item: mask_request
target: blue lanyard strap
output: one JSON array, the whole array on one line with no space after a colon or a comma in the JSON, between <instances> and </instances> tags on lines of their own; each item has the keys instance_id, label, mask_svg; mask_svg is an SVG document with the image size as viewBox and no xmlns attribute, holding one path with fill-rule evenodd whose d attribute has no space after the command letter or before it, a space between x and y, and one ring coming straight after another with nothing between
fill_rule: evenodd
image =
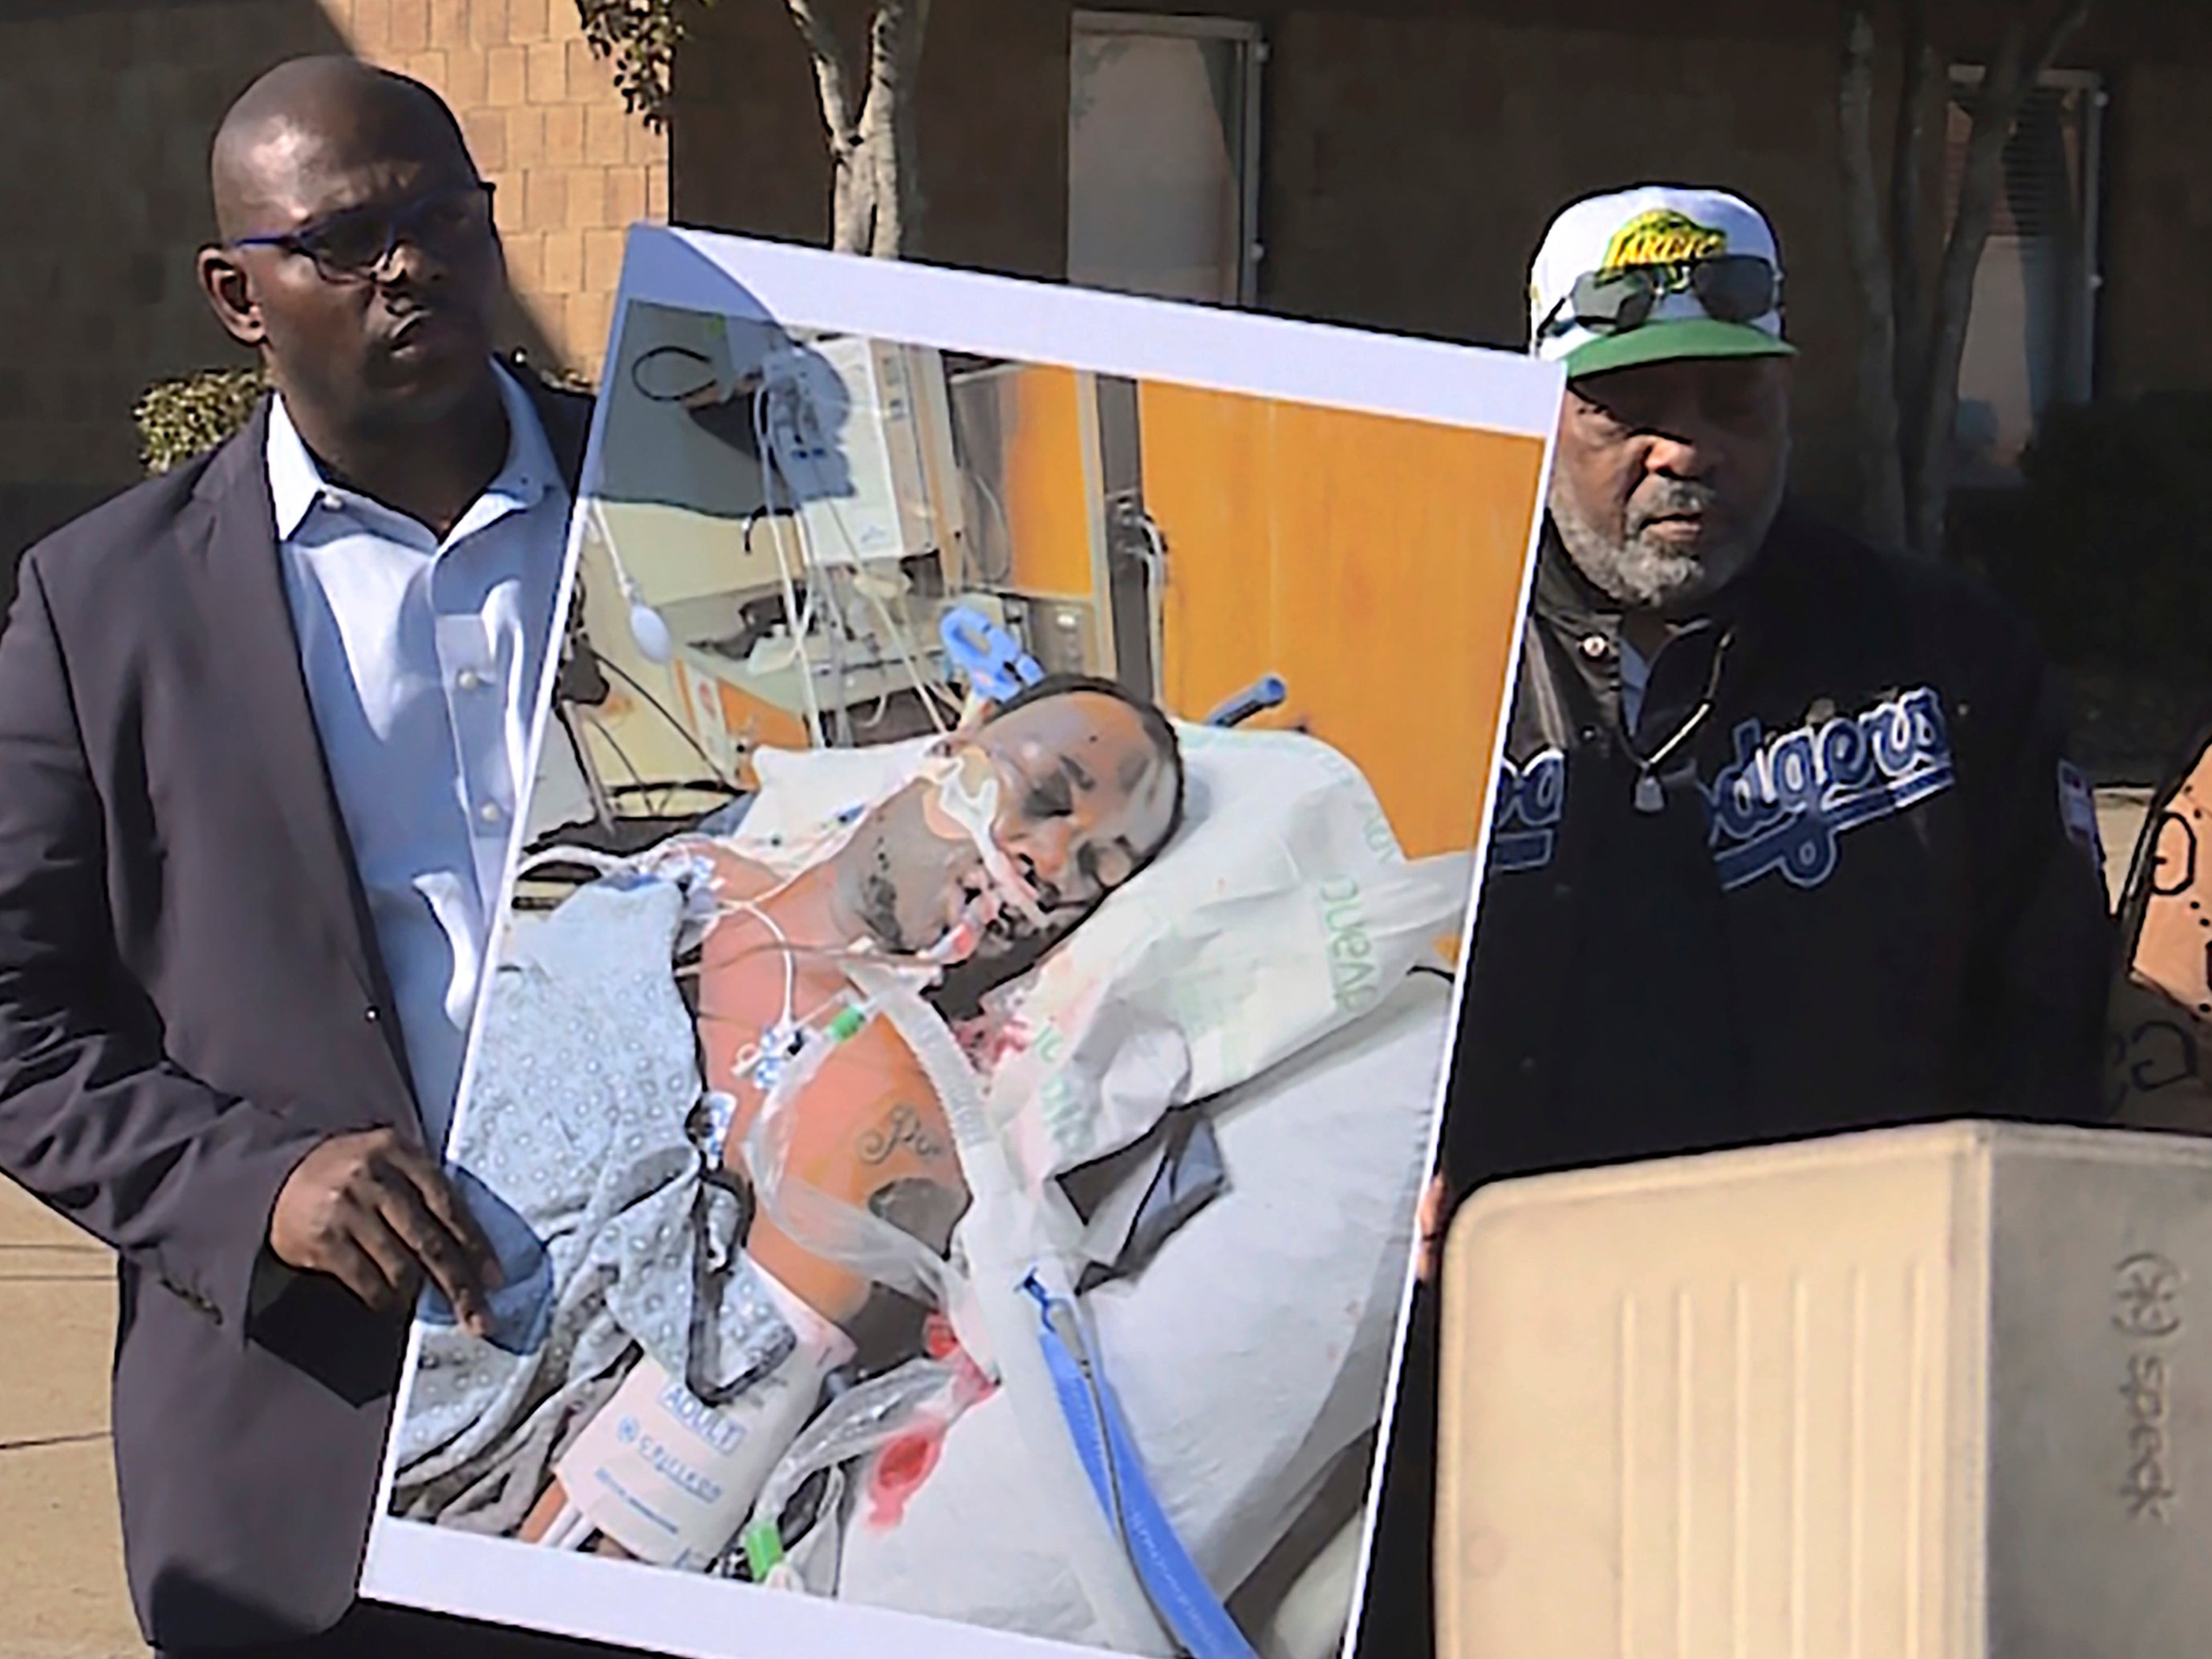
<instances>
[{"instance_id":1,"label":"blue lanyard strap","mask_svg":"<svg viewBox=\"0 0 2212 1659\"><path fill-rule=\"evenodd\" d=\"M1072 1305L1052 1297L1033 1273L1020 1286L1041 1309L1040 1344L1073 1442L1096 1494L1161 1622L1191 1659L1259 1659L1177 1537L1148 1480L1105 1376L1085 1342Z\"/></svg>"}]
</instances>

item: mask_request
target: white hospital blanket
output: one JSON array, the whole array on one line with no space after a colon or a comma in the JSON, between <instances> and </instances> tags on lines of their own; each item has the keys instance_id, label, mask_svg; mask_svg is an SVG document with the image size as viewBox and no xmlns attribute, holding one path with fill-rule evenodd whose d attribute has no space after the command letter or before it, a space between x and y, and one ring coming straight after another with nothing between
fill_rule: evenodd
<instances>
[{"instance_id":1,"label":"white hospital blanket","mask_svg":"<svg viewBox=\"0 0 2212 1659\"><path fill-rule=\"evenodd\" d=\"M1197 1564L1225 1597L1288 1531L1297 1503L1337 1456L1379 1421L1447 1044L1450 986L1437 976L1411 978L1367 1018L1227 1096L1213 1109L1230 1189L1169 1240L1141 1276L1105 1285L1084 1299L1097 1324L1103 1360L1164 1506ZM857 1518L847 1539L839 1595L876 1605L1075 1642L1103 1640L1061 1549L1049 1504L1026 1480L1028 1457L1007 1401L994 1395L953 1425L939 1464L892 1530L876 1530Z\"/></svg>"}]
</instances>

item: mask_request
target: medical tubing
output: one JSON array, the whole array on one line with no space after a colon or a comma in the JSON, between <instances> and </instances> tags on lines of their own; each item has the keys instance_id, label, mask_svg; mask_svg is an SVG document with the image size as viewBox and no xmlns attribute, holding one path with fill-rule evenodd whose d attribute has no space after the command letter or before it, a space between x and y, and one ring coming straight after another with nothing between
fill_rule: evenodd
<instances>
[{"instance_id":1,"label":"medical tubing","mask_svg":"<svg viewBox=\"0 0 2212 1659\"><path fill-rule=\"evenodd\" d=\"M1105 1509L1158 1614L1192 1659L1259 1659L1256 1653L1182 1546L1151 1486L1103 1373L1085 1344L1070 1304L1053 1298L1033 1277L1024 1286L1041 1310L1038 1338L1065 1416L1098 1503Z\"/></svg>"},{"instance_id":2,"label":"medical tubing","mask_svg":"<svg viewBox=\"0 0 2212 1659\"><path fill-rule=\"evenodd\" d=\"M958 1374L953 1365L924 1357L854 1387L832 1401L794 1442L767 1478L740 1538L757 1575L782 1558L784 1547L779 1528L782 1513L805 1482L819 1471L874 1452L907 1431L917 1413L954 1387Z\"/></svg>"},{"instance_id":3,"label":"medical tubing","mask_svg":"<svg viewBox=\"0 0 2212 1659\"><path fill-rule=\"evenodd\" d=\"M1027 1471L1035 1486L1060 1516L1058 1541L1103 1630L1098 1645L1127 1654L1158 1655L1168 1638L1132 1565L1098 1510L1042 1350L1034 1339L1022 1285L1037 1275L1047 1233L1036 1194L1024 1191L989 1121L976 1078L951 1030L923 999L911 975L855 963L848 974L898 1032L935 1089L945 1109L971 1196L960 1234L967 1262L966 1299L953 1313L963 1348L995 1376L1030 1457Z\"/></svg>"},{"instance_id":4,"label":"medical tubing","mask_svg":"<svg viewBox=\"0 0 2212 1659\"><path fill-rule=\"evenodd\" d=\"M602 876L617 873L631 867L630 860L588 848L565 844L545 848L527 854L520 860L517 868L517 880L549 864L568 863L595 870Z\"/></svg>"},{"instance_id":5,"label":"medical tubing","mask_svg":"<svg viewBox=\"0 0 2212 1659\"><path fill-rule=\"evenodd\" d=\"M832 1019L830 1030L805 1042L780 1073L745 1135L746 1162L757 1199L777 1225L802 1247L935 1307L946 1307L951 1297L951 1268L928 1245L872 1213L838 1200L787 1171L786 1164L794 1117L792 1106L835 1048L857 1034L874 1015L873 1005L864 1004Z\"/></svg>"},{"instance_id":6,"label":"medical tubing","mask_svg":"<svg viewBox=\"0 0 2212 1659\"><path fill-rule=\"evenodd\" d=\"M805 636L810 626L817 592L811 578L805 609L799 606L780 522L775 521L771 479L781 471L791 512L795 518L799 504L782 459L769 443L767 410L769 387L765 379L754 394L753 408L756 453L761 463L763 504L770 512L787 622L790 628L809 732L816 748L828 747L814 681L811 663L805 651ZM802 530L802 557L805 552Z\"/></svg>"},{"instance_id":7,"label":"medical tubing","mask_svg":"<svg viewBox=\"0 0 2212 1659\"><path fill-rule=\"evenodd\" d=\"M565 1501L539 1541L542 1547L558 1550L578 1551L585 1547L596 1529L572 1501Z\"/></svg>"}]
</instances>

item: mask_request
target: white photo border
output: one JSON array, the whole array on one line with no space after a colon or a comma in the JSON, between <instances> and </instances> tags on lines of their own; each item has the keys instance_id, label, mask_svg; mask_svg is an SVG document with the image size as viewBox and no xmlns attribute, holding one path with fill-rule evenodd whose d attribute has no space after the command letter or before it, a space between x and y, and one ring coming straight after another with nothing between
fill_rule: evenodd
<instances>
[{"instance_id":1,"label":"white photo border","mask_svg":"<svg viewBox=\"0 0 2212 1659\"><path fill-rule=\"evenodd\" d=\"M1517 680L1565 376L1560 367L1519 354L819 249L641 223L629 229L605 364L618 362L631 306L641 303L1076 370L1534 439L1544 447L1513 631L1498 689L1498 715L1478 809L1471 895L1462 931L1448 1031L1458 1030L1493 814L1492 791L1509 737L1511 689ZM692 1659L856 1659L896 1650L905 1659L1096 1659L1104 1650L920 1614L814 1597L433 1526L390 1516L392 1455L413 1388L422 1327L409 1335L357 1591L364 1600ZM1414 1290L1418 1238L1405 1270L1343 1652L1352 1654L1365 1601L1382 1480L1391 1441ZM533 713L527 787L534 788L560 658L549 641ZM593 410L576 505L600 492L607 398ZM568 614L584 538L584 514L572 510L554 617ZM481 997L469 1036L449 1139L466 1111L483 1026ZM1425 1167L1434 1167L1456 1039L1439 1066ZM521 847L510 850L495 915L502 927L513 901Z\"/></svg>"}]
</instances>

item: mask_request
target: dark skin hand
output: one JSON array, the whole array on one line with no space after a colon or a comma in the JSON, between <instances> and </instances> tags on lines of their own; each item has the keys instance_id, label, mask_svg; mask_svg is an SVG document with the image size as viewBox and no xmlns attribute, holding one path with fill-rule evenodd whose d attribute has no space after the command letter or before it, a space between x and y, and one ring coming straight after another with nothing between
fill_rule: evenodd
<instances>
[{"instance_id":1,"label":"dark skin hand","mask_svg":"<svg viewBox=\"0 0 2212 1659\"><path fill-rule=\"evenodd\" d=\"M1417 1236L1419 1246L1415 1274L1422 1283L1435 1286L1441 1267L1441 1255L1447 1192L1443 1176L1435 1175L1424 1190L1417 1212Z\"/></svg>"},{"instance_id":2,"label":"dark skin hand","mask_svg":"<svg viewBox=\"0 0 2212 1659\"><path fill-rule=\"evenodd\" d=\"M503 259L488 207L466 195L479 178L449 112L426 87L347 58L306 58L279 66L246 92L226 119L215 146L210 177L222 242L199 253L199 282L218 319L233 337L259 352L305 444L331 477L422 522L442 538L495 475L507 452L508 430L491 356L492 312L505 283ZM397 214L444 193L471 203L466 227L405 234L375 270L334 276L296 247L234 245L239 240L312 231L338 213Z\"/></svg>"},{"instance_id":3,"label":"dark skin hand","mask_svg":"<svg viewBox=\"0 0 2212 1659\"><path fill-rule=\"evenodd\" d=\"M280 64L247 90L226 118L214 146L210 179L222 242L200 252L198 273L213 311L232 337L258 352L295 428L326 475L415 519L443 538L497 473L510 441L490 348L491 307L505 281L499 245L472 162L449 111L426 87L344 58L317 58ZM438 1285L465 1326L481 1335L489 1329L483 1288L498 1277L493 1255L434 1162L386 1129L335 1137L307 1154L274 1203L268 1242L275 1258L295 1270L333 1277L378 1311L403 1307L426 1279ZM443 200L463 204L425 217L368 270L331 270L299 246L235 246L243 239L312 234L337 214L364 211L372 222Z\"/></svg>"},{"instance_id":4,"label":"dark skin hand","mask_svg":"<svg viewBox=\"0 0 2212 1659\"><path fill-rule=\"evenodd\" d=\"M280 1191L271 1215L269 1241L271 1253L288 1267L336 1278L375 1312L390 1312L411 1303L426 1274L446 1297L465 1328L481 1338L490 1330L483 1291L499 1283L499 1268L490 1248L435 1164L386 1128L326 1139L307 1155Z\"/></svg>"}]
</instances>

